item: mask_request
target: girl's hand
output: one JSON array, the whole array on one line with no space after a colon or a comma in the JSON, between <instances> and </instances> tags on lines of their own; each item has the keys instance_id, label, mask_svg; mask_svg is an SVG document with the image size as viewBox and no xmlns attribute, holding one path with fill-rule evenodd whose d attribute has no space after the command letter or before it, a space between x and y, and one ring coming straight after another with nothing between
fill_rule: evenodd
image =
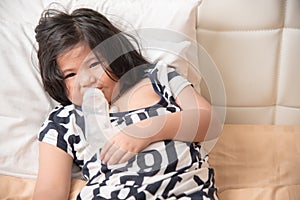
<instances>
[{"instance_id":1,"label":"girl's hand","mask_svg":"<svg viewBox=\"0 0 300 200\"><path fill-rule=\"evenodd\" d=\"M150 138L140 138L132 136L129 135L121 131L122 132L119 132L111 138L110 139L104 146L101 151L100 155L100 159L101 159L103 163L111 165L122 163L127 161L135 155L147 147L151 142Z\"/></svg>"}]
</instances>

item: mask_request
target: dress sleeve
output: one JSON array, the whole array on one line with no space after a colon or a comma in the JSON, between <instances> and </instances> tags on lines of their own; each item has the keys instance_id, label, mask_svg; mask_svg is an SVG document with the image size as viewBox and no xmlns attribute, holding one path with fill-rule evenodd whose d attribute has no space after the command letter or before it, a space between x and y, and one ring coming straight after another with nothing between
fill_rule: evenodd
<instances>
[{"instance_id":1,"label":"dress sleeve","mask_svg":"<svg viewBox=\"0 0 300 200\"><path fill-rule=\"evenodd\" d=\"M74 106L70 105L71 106L59 106L52 110L48 117L44 122L39 132L38 137L39 141L47 143L57 147L62 150L69 154L74 159L74 145L80 137L76 136L76 132L80 131L79 127L75 123Z\"/></svg>"},{"instance_id":2,"label":"dress sleeve","mask_svg":"<svg viewBox=\"0 0 300 200\"><path fill-rule=\"evenodd\" d=\"M176 99L179 94L182 90L184 88L189 85L192 85L189 81L179 74L174 68L168 67L167 71L167 75L170 89L172 93L174 98Z\"/></svg>"},{"instance_id":3,"label":"dress sleeve","mask_svg":"<svg viewBox=\"0 0 300 200\"><path fill-rule=\"evenodd\" d=\"M161 61L159 61L155 66L153 70L152 69L152 74L157 76L157 78L160 84L161 84L168 88L172 94L172 96L176 99L179 94L182 90L184 88L189 85L192 85L189 81L179 74L174 67L169 66L165 63Z\"/></svg>"}]
</instances>

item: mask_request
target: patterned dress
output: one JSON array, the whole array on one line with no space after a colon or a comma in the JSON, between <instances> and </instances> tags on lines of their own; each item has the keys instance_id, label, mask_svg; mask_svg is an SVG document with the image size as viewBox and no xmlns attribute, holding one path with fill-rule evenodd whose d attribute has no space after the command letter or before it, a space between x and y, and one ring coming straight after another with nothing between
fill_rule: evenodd
<instances>
[{"instance_id":1,"label":"patterned dress","mask_svg":"<svg viewBox=\"0 0 300 200\"><path fill-rule=\"evenodd\" d=\"M58 106L51 112L48 118L44 123L39 134L39 140L56 146L72 156L74 161L74 165L78 166L82 171L83 175L87 181L86 185L81 191L77 198L86 200L93 199L191 199L199 200L204 199L217 199L217 190L214 186L214 171L208 166L208 157L199 144L179 141L160 141L152 144L128 161L124 163L113 165L105 165L94 155L89 154L88 149L88 145L84 137L84 121L82 111L77 107L73 105L67 106ZM191 84L173 69L163 64L157 64L148 72L146 78L150 78L154 91L162 98L156 104L142 109L133 110L124 112L110 113L111 122L113 126L124 127L137 122L151 117L180 111L180 107L176 104L175 99L182 89Z\"/></svg>"}]
</instances>

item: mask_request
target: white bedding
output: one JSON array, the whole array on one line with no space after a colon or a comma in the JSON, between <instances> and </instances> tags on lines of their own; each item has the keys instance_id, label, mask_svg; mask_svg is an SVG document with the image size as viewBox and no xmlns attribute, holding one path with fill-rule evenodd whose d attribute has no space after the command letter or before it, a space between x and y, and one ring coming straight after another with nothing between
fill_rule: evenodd
<instances>
[{"instance_id":1,"label":"white bedding","mask_svg":"<svg viewBox=\"0 0 300 200\"><path fill-rule=\"evenodd\" d=\"M51 0L14 1L8 0L1 0L0 5L0 33L1 51L0 64L1 68L0 79L0 96L1 100L0 109L0 174L16 176L26 178L35 178L37 174L38 162L38 144L36 139L39 128L48 113L56 104L43 90L36 58L36 46L34 29L38 22L39 17L44 8L49 6ZM68 11L80 7L87 7L95 9L103 13L114 23L127 31L137 30L141 36L142 48L147 58L153 61L161 59L177 67L183 75L188 76L188 66L197 63L196 48L192 45L196 38L196 9L200 1L192 0L109 0L97 1L72 0L64 1L59 1ZM198 76L193 76L193 85L198 85L200 80ZM60 6L52 5L52 8Z\"/></svg>"}]
</instances>

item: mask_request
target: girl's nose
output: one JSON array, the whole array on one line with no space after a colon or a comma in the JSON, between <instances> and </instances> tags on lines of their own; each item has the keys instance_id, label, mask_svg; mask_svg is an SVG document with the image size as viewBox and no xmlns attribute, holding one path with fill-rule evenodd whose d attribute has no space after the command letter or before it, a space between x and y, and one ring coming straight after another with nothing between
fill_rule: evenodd
<instances>
[{"instance_id":1,"label":"girl's nose","mask_svg":"<svg viewBox=\"0 0 300 200\"><path fill-rule=\"evenodd\" d=\"M96 85L97 79L94 74L88 73L81 73L79 77L80 77L79 79L79 83L81 87L92 87L95 83Z\"/></svg>"}]
</instances>

